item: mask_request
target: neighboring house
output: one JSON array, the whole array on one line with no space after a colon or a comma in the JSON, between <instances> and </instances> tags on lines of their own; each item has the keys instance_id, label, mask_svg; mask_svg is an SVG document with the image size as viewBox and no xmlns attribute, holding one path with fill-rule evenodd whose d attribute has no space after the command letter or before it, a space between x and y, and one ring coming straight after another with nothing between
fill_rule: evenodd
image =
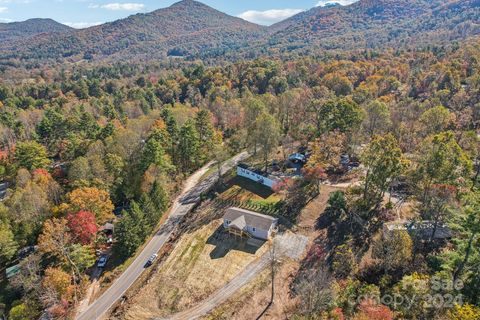
<instances>
[{"instance_id":1,"label":"neighboring house","mask_svg":"<svg viewBox=\"0 0 480 320\"><path fill-rule=\"evenodd\" d=\"M0 182L0 201L2 201L7 197L8 189L10 185L10 183L8 182L2 181L4 182Z\"/></svg>"},{"instance_id":2,"label":"neighboring house","mask_svg":"<svg viewBox=\"0 0 480 320\"><path fill-rule=\"evenodd\" d=\"M9 279L20 273L21 269L19 264L12 266L8 268L6 268L6 275L7 279Z\"/></svg>"},{"instance_id":3,"label":"neighboring house","mask_svg":"<svg viewBox=\"0 0 480 320\"><path fill-rule=\"evenodd\" d=\"M243 209L233 207L226 210L223 219L224 223L223 224L226 229L231 233L235 235L251 237L266 240L270 238L278 223L278 219L266 215Z\"/></svg>"},{"instance_id":4,"label":"neighboring house","mask_svg":"<svg viewBox=\"0 0 480 320\"><path fill-rule=\"evenodd\" d=\"M391 222L384 225L385 231L392 232L398 230L404 230L408 232L411 236L416 238L420 240L430 240L431 237L434 231L434 223L431 221L408 221L404 222ZM444 240L451 239L452 235L450 228L443 224L439 224L436 228L433 240Z\"/></svg>"},{"instance_id":5,"label":"neighboring house","mask_svg":"<svg viewBox=\"0 0 480 320\"><path fill-rule=\"evenodd\" d=\"M244 164L239 164L237 167L237 176L241 176L254 181L270 188L272 188L281 180L279 179L262 171L251 168L248 166Z\"/></svg>"},{"instance_id":6,"label":"neighboring house","mask_svg":"<svg viewBox=\"0 0 480 320\"><path fill-rule=\"evenodd\" d=\"M434 232L433 240L447 240L452 238L452 233L451 229L444 224L438 224L436 229L433 221L422 221L418 222L411 222L407 227L409 233L413 236L419 239L424 240L429 240Z\"/></svg>"}]
</instances>

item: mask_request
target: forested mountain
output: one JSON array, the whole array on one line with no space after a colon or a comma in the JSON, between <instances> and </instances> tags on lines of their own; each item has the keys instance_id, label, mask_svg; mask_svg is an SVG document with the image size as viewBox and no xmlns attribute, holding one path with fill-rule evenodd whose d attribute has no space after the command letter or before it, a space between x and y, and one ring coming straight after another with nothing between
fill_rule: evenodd
<instances>
[{"instance_id":1,"label":"forested mountain","mask_svg":"<svg viewBox=\"0 0 480 320\"><path fill-rule=\"evenodd\" d=\"M428 45L440 45L465 38L480 33L480 0L361 0L349 6L316 7L267 28L222 13L197 1L184 0L166 8L144 14L138 14L113 22L81 30L74 30L61 34L55 33L41 34L33 38L15 38L16 33L8 33L14 39L0 44L0 56L2 60L17 59L71 59L75 61L84 58L90 60L134 58L141 60L170 56L197 57L217 57L225 54L231 58L296 51L378 48L382 46L396 47L424 47ZM51 32L58 31L52 27L44 29Z\"/></svg>"},{"instance_id":2,"label":"forested mountain","mask_svg":"<svg viewBox=\"0 0 480 320\"><path fill-rule=\"evenodd\" d=\"M0 23L0 41L5 41L14 39L18 39L38 35L44 33L59 33L69 31L73 29L65 25L59 23L51 19L30 19L22 22Z\"/></svg>"},{"instance_id":3,"label":"forested mountain","mask_svg":"<svg viewBox=\"0 0 480 320\"><path fill-rule=\"evenodd\" d=\"M167 55L180 55L196 53L206 50L219 50L230 49L242 46L264 34L265 28L225 14L211 8L199 2L188 0L184 0L169 7L145 14L137 14L121 20L81 30L76 30L64 35L52 34L37 36L34 41L20 41L4 46L4 53L11 57L46 58L56 58L77 56L89 58L116 55L118 57L148 55L148 57L161 57Z\"/></svg>"},{"instance_id":4,"label":"forested mountain","mask_svg":"<svg viewBox=\"0 0 480 320\"><path fill-rule=\"evenodd\" d=\"M274 32L269 41L269 45L276 44L277 47L295 49L301 48L344 49L374 48L384 45L393 47L404 46L438 44L463 38L480 33L480 0L473 0L361 0L349 6L316 7L306 12L301 13L270 27Z\"/></svg>"}]
</instances>

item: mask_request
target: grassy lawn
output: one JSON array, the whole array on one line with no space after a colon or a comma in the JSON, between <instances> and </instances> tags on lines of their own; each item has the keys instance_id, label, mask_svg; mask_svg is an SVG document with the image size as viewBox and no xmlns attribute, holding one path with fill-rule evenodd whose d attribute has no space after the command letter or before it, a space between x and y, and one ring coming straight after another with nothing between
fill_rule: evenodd
<instances>
[{"instance_id":1,"label":"grassy lawn","mask_svg":"<svg viewBox=\"0 0 480 320\"><path fill-rule=\"evenodd\" d=\"M161 316L166 317L171 314L187 309L208 297L216 290L230 281L250 263L259 257L268 249L268 245L252 248L246 243L228 236L221 228L222 221L217 219L193 231L182 236L175 248L149 280L134 296L124 314L124 319L134 320L149 319ZM205 211L212 210L208 207ZM204 213L200 212L199 217Z\"/></svg>"},{"instance_id":2,"label":"grassy lawn","mask_svg":"<svg viewBox=\"0 0 480 320\"><path fill-rule=\"evenodd\" d=\"M219 191L219 197L224 200L250 201L251 202L263 205L270 205L275 204L284 199L282 196L273 192L271 189L260 184L245 178L236 176L227 181L223 187Z\"/></svg>"}]
</instances>

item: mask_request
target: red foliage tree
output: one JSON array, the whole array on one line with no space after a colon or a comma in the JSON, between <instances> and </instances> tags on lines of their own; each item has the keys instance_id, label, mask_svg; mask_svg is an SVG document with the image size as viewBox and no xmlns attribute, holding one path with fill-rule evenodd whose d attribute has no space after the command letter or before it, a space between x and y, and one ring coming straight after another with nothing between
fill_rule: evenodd
<instances>
[{"instance_id":1,"label":"red foliage tree","mask_svg":"<svg viewBox=\"0 0 480 320\"><path fill-rule=\"evenodd\" d=\"M67 218L68 222L68 226L72 234L75 241L83 245L87 245L92 243L98 230L96 223L95 215L91 212L87 211L80 211L75 214L69 214Z\"/></svg>"},{"instance_id":2,"label":"red foliage tree","mask_svg":"<svg viewBox=\"0 0 480 320\"><path fill-rule=\"evenodd\" d=\"M393 313L386 305L377 304L373 301L367 299L362 301L358 307L359 312L356 315L354 319L357 320L391 320L395 317Z\"/></svg>"},{"instance_id":3,"label":"red foliage tree","mask_svg":"<svg viewBox=\"0 0 480 320\"><path fill-rule=\"evenodd\" d=\"M45 169L40 168L38 169L33 170L32 174L34 177L37 176L45 176L50 177L50 173Z\"/></svg>"},{"instance_id":4,"label":"red foliage tree","mask_svg":"<svg viewBox=\"0 0 480 320\"><path fill-rule=\"evenodd\" d=\"M331 315L333 319L338 320L344 320L345 318L344 314L342 309L337 307L333 311L332 309Z\"/></svg>"},{"instance_id":5,"label":"red foliage tree","mask_svg":"<svg viewBox=\"0 0 480 320\"><path fill-rule=\"evenodd\" d=\"M324 167L319 164L315 164L313 165L307 166L303 169L303 173L306 180L311 182L315 184L317 189L317 192L320 193L320 190L321 182L326 180L328 177L325 171Z\"/></svg>"}]
</instances>

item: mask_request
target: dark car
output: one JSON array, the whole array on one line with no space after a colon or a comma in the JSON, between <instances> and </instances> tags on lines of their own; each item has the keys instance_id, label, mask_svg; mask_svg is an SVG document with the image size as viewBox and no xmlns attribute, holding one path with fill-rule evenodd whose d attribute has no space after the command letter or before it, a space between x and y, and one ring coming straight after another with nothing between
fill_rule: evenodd
<instances>
[{"instance_id":1,"label":"dark car","mask_svg":"<svg viewBox=\"0 0 480 320\"><path fill-rule=\"evenodd\" d=\"M102 256L101 256L97 263L97 267L100 268L104 268L106 265L108 260L108 256L104 255Z\"/></svg>"},{"instance_id":2,"label":"dark car","mask_svg":"<svg viewBox=\"0 0 480 320\"><path fill-rule=\"evenodd\" d=\"M147 268L151 266L158 256L157 254L153 254L146 263L145 266L145 268Z\"/></svg>"}]
</instances>

